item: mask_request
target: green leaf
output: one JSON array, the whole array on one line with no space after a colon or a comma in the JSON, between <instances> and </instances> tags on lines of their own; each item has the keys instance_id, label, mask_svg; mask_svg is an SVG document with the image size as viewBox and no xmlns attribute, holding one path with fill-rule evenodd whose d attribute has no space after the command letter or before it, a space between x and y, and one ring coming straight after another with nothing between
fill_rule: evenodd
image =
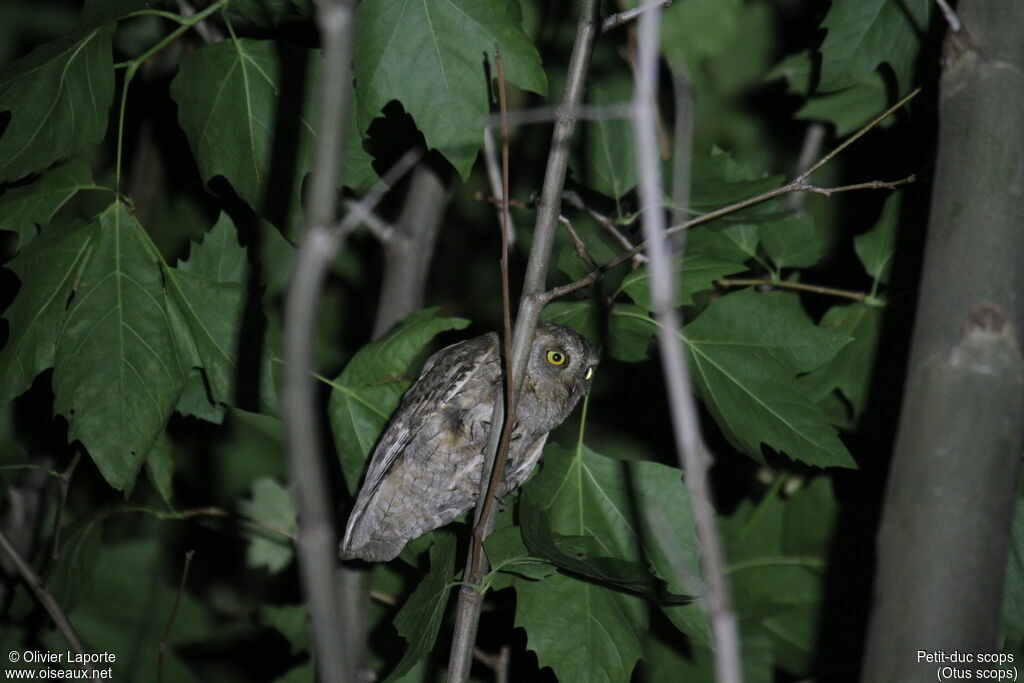
<instances>
[{"instance_id":1,"label":"green leaf","mask_svg":"<svg viewBox=\"0 0 1024 683\"><path fill-rule=\"evenodd\" d=\"M70 610L93 595L93 581L104 548L101 543L102 531L102 517L94 516L61 529L60 558L55 564L47 582L56 599L65 610Z\"/></svg>"},{"instance_id":2,"label":"green leaf","mask_svg":"<svg viewBox=\"0 0 1024 683\"><path fill-rule=\"evenodd\" d=\"M550 304L543 309L540 316L541 320L559 324L570 328L578 332L596 346L600 345L602 337L599 305L593 300L567 302L563 301L557 301Z\"/></svg>"},{"instance_id":3,"label":"green leaf","mask_svg":"<svg viewBox=\"0 0 1024 683\"><path fill-rule=\"evenodd\" d=\"M632 304L624 303L615 303L609 312L607 348L610 356L623 362L641 362L648 358L650 344L657 332L657 328L646 316L646 310Z\"/></svg>"},{"instance_id":4,"label":"green leaf","mask_svg":"<svg viewBox=\"0 0 1024 683\"><path fill-rule=\"evenodd\" d=\"M833 466L853 467L855 463L821 409L803 392L794 375L798 372L807 372L827 362L849 340L841 335L817 328L800 308L796 296L779 292L758 294L751 290L743 290L718 299L685 328L682 336L688 347L695 388L729 441L757 461L762 461L761 444L766 444L796 460L820 467Z\"/></svg>"},{"instance_id":5,"label":"green leaf","mask_svg":"<svg viewBox=\"0 0 1024 683\"><path fill-rule=\"evenodd\" d=\"M694 305L693 295L699 292L712 289L715 281L724 276L746 270L745 266L734 261L721 259L697 249L687 249L681 259L676 258L673 265L675 276L677 297L676 304L683 306ZM649 311L654 310L650 292L650 271L648 266L644 265L627 275L623 281L620 290L628 295L636 304Z\"/></svg>"},{"instance_id":6,"label":"green leaf","mask_svg":"<svg viewBox=\"0 0 1024 683\"><path fill-rule=\"evenodd\" d=\"M537 580L549 576L556 571L555 566L545 559L532 554L523 540L521 529L517 526L509 526L496 530L485 539L484 548L492 569L489 579L491 588L496 590L513 585L512 575Z\"/></svg>"},{"instance_id":7,"label":"green leaf","mask_svg":"<svg viewBox=\"0 0 1024 683\"><path fill-rule=\"evenodd\" d=\"M764 223L759 226L760 238L766 253L778 269L787 268L803 268L815 265L824 253L826 245L822 235L811 215L803 215Z\"/></svg>"},{"instance_id":8,"label":"green leaf","mask_svg":"<svg viewBox=\"0 0 1024 683\"><path fill-rule=\"evenodd\" d=\"M311 149L318 141L312 119L315 106L314 95L322 60L320 51L302 49L283 42L238 39L206 45L182 59L179 72L171 84L171 94L179 106L179 122L187 136L205 182L218 175L224 176L242 199L292 237L300 218L302 182L311 165ZM345 143L343 183L355 189L365 189L375 177L353 126Z\"/></svg>"},{"instance_id":9,"label":"green leaf","mask_svg":"<svg viewBox=\"0 0 1024 683\"><path fill-rule=\"evenodd\" d=\"M226 214L222 214L203 242L194 246L189 260L181 262L178 268L165 267L170 298L187 326L199 360L208 380L213 400L226 404L232 402L236 375L242 318L245 304L245 275L247 268L245 250L238 244L233 224Z\"/></svg>"},{"instance_id":10,"label":"green leaf","mask_svg":"<svg viewBox=\"0 0 1024 683\"><path fill-rule=\"evenodd\" d=\"M259 621L265 625L278 631L290 643L290 654L295 655L310 651L309 611L305 605L285 605L281 606L263 605L258 609Z\"/></svg>"},{"instance_id":11,"label":"green leaf","mask_svg":"<svg viewBox=\"0 0 1024 683\"><path fill-rule=\"evenodd\" d=\"M822 24L828 31L820 50L822 55L821 77L819 87L823 91L834 91L863 82L881 63L888 63L894 71L901 91L909 90L912 82L914 63L922 45L921 37L927 33L931 4L930 0L834 0Z\"/></svg>"},{"instance_id":12,"label":"green leaf","mask_svg":"<svg viewBox=\"0 0 1024 683\"><path fill-rule=\"evenodd\" d=\"M1009 639L1019 640L1024 637L1024 505L1019 497L1015 508L1012 526L1005 584L1005 591L1002 612L1002 622Z\"/></svg>"},{"instance_id":13,"label":"green leaf","mask_svg":"<svg viewBox=\"0 0 1024 683\"><path fill-rule=\"evenodd\" d=\"M588 187L612 198L618 200L632 190L637 184L636 158L634 147L634 134L632 124L627 118L602 118L584 124L582 134L585 142L583 152L584 163L581 175ZM590 103L597 106L629 103L632 93L632 82L624 78L592 84L589 88Z\"/></svg>"},{"instance_id":14,"label":"green leaf","mask_svg":"<svg viewBox=\"0 0 1024 683\"><path fill-rule=\"evenodd\" d=\"M540 667L551 667L558 679L564 681L628 681L632 671L642 654L642 641L646 638L648 625L647 603L641 598L562 574L556 573L540 581L517 579L515 585L517 600L515 625L526 630L528 648L536 653Z\"/></svg>"},{"instance_id":15,"label":"green leaf","mask_svg":"<svg viewBox=\"0 0 1024 683\"><path fill-rule=\"evenodd\" d=\"M878 282L884 283L888 281L897 240L897 233L899 228L903 194L895 191L886 200L879 218L870 231L857 236L854 240L855 251L868 274Z\"/></svg>"},{"instance_id":16,"label":"green leaf","mask_svg":"<svg viewBox=\"0 0 1024 683\"><path fill-rule=\"evenodd\" d=\"M185 377L178 363L171 325L162 305L163 285L157 265L159 259L143 229L121 204L114 204L87 226L92 252L67 312L67 317L57 345L53 381L56 411L69 421L69 440L80 439L111 487L129 491L158 434L163 430L181 391Z\"/></svg>"},{"instance_id":17,"label":"green leaf","mask_svg":"<svg viewBox=\"0 0 1024 683\"><path fill-rule=\"evenodd\" d=\"M106 132L114 85L111 41L115 26L107 25L39 47L0 71L0 113L10 112L10 121L0 137L0 183L8 182L45 169L59 160L70 157L83 148L101 141Z\"/></svg>"},{"instance_id":18,"label":"green leaf","mask_svg":"<svg viewBox=\"0 0 1024 683\"><path fill-rule=\"evenodd\" d=\"M288 489L272 478L264 477L256 481L252 488L252 500L239 502L239 509L246 517L294 534L297 530L296 516L293 499ZM291 561L293 554L292 542L280 534L262 529L254 529L250 536L247 554L247 563L253 567L261 567L272 573L276 573L284 569Z\"/></svg>"},{"instance_id":19,"label":"green leaf","mask_svg":"<svg viewBox=\"0 0 1024 683\"><path fill-rule=\"evenodd\" d=\"M382 0L361 3L357 9L356 68L358 119L360 129L365 130L387 102L398 100L423 132L428 146L442 152L465 180L483 140L483 120L489 113L487 73L483 61L500 46L507 81L543 96L548 88L538 53L522 29L518 3L511 0L449 0L439 3L422 0Z\"/></svg>"},{"instance_id":20,"label":"green leaf","mask_svg":"<svg viewBox=\"0 0 1024 683\"><path fill-rule=\"evenodd\" d=\"M744 6L741 0L688 0L672 4L662 14L662 50L669 63L683 74L699 70L703 59L721 53L737 35L739 19Z\"/></svg>"},{"instance_id":21,"label":"green leaf","mask_svg":"<svg viewBox=\"0 0 1024 683\"><path fill-rule=\"evenodd\" d=\"M815 399L820 401L837 388L849 401L855 418L866 408L884 312L881 308L858 303L832 307L822 319L820 324L822 328L850 338L851 342L839 350L831 360L801 379L801 383L808 387Z\"/></svg>"},{"instance_id":22,"label":"green leaf","mask_svg":"<svg viewBox=\"0 0 1024 683\"><path fill-rule=\"evenodd\" d=\"M87 226L79 224L56 230L46 230L6 265L22 280L19 293L5 313L10 326L9 338L0 355L0 406L6 405L13 398L28 389L37 374L53 366L55 344L65 313L67 302L83 267L87 263L92 250L91 233Z\"/></svg>"},{"instance_id":23,"label":"green leaf","mask_svg":"<svg viewBox=\"0 0 1024 683\"><path fill-rule=\"evenodd\" d=\"M729 154L714 149L710 156L696 158L693 165L693 176L691 186L691 208L708 211L730 205L776 188L782 185L785 179L781 176L770 176L760 173L733 160ZM769 201L729 215L729 220L734 222L776 217L776 207Z\"/></svg>"},{"instance_id":24,"label":"green leaf","mask_svg":"<svg viewBox=\"0 0 1024 683\"><path fill-rule=\"evenodd\" d=\"M149 480L157 491L167 507L172 510L174 464L172 456L172 443L166 432L161 432L158 436L146 459L146 469Z\"/></svg>"},{"instance_id":25,"label":"green leaf","mask_svg":"<svg viewBox=\"0 0 1024 683\"><path fill-rule=\"evenodd\" d=\"M408 647L399 663L386 680L394 681L408 672L432 650L436 641L448 599L454 573L456 542L454 534L441 532L430 549L430 571L402 607L395 619L395 627L408 643Z\"/></svg>"},{"instance_id":26,"label":"green leaf","mask_svg":"<svg viewBox=\"0 0 1024 683\"><path fill-rule=\"evenodd\" d=\"M363 472L365 463L401 397L410 385L410 364L436 335L446 330L463 329L470 323L466 319L436 317L439 308L431 308L412 314L382 338L366 345L355 354L342 372L331 384L333 388L328 406L328 413L338 455L349 493L355 492Z\"/></svg>"},{"instance_id":27,"label":"green leaf","mask_svg":"<svg viewBox=\"0 0 1024 683\"><path fill-rule=\"evenodd\" d=\"M46 172L31 184L7 190L0 198L0 229L18 233L18 243L24 245L34 238L39 228L47 224L62 207L80 190L105 190L92 182L91 173L88 164L77 158Z\"/></svg>"},{"instance_id":28,"label":"green leaf","mask_svg":"<svg viewBox=\"0 0 1024 683\"><path fill-rule=\"evenodd\" d=\"M558 567L605 584L610 584L653 597L665 596L664 590L665 582L658 579L644 563L606 556L607 550L601 546L597 538L585 535L566 535L553 532L547 514L532 502L528 496L522 496L519 507L519 515L523 538L532 556L545 559Z\"/></svg>"},{"instance_id":29,"label":"green leaf","mask_svg":"<svg viewBox=\"0 0 1024 683\"><path fill-rule=\"evenodd\" d=\"M704 254L708 258L722 262L743 263L751 259L760 261L757 250L760 239L760 226L756 224L739 224L721 228L702 226L689 230L687 238L687 253Z\"/></svg>"},{"instance_id":30,"label":"green leaf","mask_svg":"<svg viewBox=\"0 0 1024 683\"><path fill-rule=\"evenodd\" d=\"M195 673L186 666L178 654L179 648L206 642L214 636L216 624L213 611L185 590L179 594L178 585L184 560L181 554L163 557L156 535L133 541L105 544L95 560L92 595L66 613L91 652L111 652L116 658L112 666L114 680L139 681L156 681L162 677L157 675L158 661L156 654L164 646L162 679L167 683L184 683L195 680ZM66 651L67 645L60 633L53 629L43 637L43 649L58 652ZM168 623L173 610L174 619L168 632ZM193 565L201 560L202 555L197 555Z\"/></svg>"},{"instance_id":31,"label":"green leaf","mask_svg":"<svg viewBox=\"0 0 1024 683\"><path fill-rule=\"evenodd\" d=\"M523 501L546 511L550 532L564 536L589 536L587 553L653 567L658 577L667 582L668 592L677 595L701 595L703 590L698 567L698 551L687 494L680 471L657 463L638 461L619 461L597 454L579 442L575 449L569 450L552 444L546 448L539 472L524 487ZM662 609L671 620L699 642L708 642L707 628L697 607L662 604ZM522 531L531 550L537 541L527 536L535 529L524 521Z\"/></svg>"},{"instance_id":32,"label":"green leaf","mask_svg":"<svg viewBox=\"0 0 1024 683\"><path fill-rule=\"evenodd\" d=\"M806 103L796 114L797 118L808 120L817 120L830 123L835 126L834 135L845 136L858 130L883 111L889 105L885 81L881 73L874 71L867 75L862 82L849 88L812 97ZM881 127L891 126L895 119L888 117L881 123Z\"/></svg>"},{"instance_id":33,"label":"green leaf","mask_svg":"<svg viewBox=\"0 0 1024 683\"><path fill-rule=\"evenodd\" d=\"M837 510L827 479L817 478L811 484L788 499L773 489L757 505L742 502L731 517L723 520L721 526L727 549L729 577L739 618L748 624L747 633L763 633L771 638L781 665L795 675L806 674L817 645L827 557L837 518Z\"/></svg>"}]
</instances>

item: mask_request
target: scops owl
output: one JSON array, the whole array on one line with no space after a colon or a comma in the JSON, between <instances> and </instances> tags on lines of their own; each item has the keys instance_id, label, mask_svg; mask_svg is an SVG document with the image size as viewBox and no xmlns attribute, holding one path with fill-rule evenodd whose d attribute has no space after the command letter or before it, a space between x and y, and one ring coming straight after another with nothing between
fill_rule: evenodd
<instances>
[{"instance_id":1,"label":"scops owl","mask_svg":"<svg viewBox=\"0 0 1024 683\"><path fill-rule=\"evenodd\" d=\"M408 390L374 453L341 544L341 557L378 561L394 559L409 541L449 522L475 506L493 409L501 379L501 365L498 335L493 332L446 347L429 358L417 382ZM540 322L531 349L499 495L504 495L522 483L537 463L549 432L567 417L588 388L598 358L595 350L580 334L560 325Z\"/></svg>"}]
</instances>

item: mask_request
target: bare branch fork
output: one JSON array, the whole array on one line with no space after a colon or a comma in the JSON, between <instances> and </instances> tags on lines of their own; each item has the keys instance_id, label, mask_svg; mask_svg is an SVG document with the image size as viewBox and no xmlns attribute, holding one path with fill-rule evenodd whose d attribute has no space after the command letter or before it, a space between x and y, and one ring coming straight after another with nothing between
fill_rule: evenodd
<instances>
[{"instance_id":1,"label":"bare branch fork","mask_svg":"<svg viewBox=\"0 0 1024 683\"><path fill-rule=\"evenodd\" d=\"M809 192L826 196L844 192L868 189L892 189L915 181L915 175L892 181L874 181L834 187L818 187L809 183L808 179L812 173L820 168L838 154L920 93L921 89L916 88L796 177L785 185L672 226L665 231L665 235L673 235L697 226L789 193ZM592 284L608 271L648 249L650 241L645 241L628 250L576 281L551 289L543 294L543 304Z\"/></svg>"},{"instance_id":2,"label":"bare branch fork","mask_svg":"<svg viewBox=\"0 0 1024 683\"><path fill-rule=\"evenodd\" d=\"M702 442L695 400L691 391L684 349L676 332L680 327L680 316L674 301L676 289L664 213L661 207L662 187L657 139L656 98L660 25L660 7L653 7L639 18L637 67L633 119L635 133L642 223L650 262L651 290L658 326L658 339L679 463L684 472L696 531L701 546L700 557L706 589L703 602L714 639L714 666L718 683L738 683L742 680L739 637L736 616L732 608L723 545L719 535L708 477L709 457Z\"/></svg>"},{"instance_id":3,"label":"bare branch fork","mask_svg":"<svg viewBox=\"0 0 1024 683\"><path fill-rule=\"evenodd\" d=\"M560 202L568 164L569 144L577 119L569 112L581 103L592 49L598 33L600 23L597 0L582 0L576 36L570 58L562 104L556 119L524 282L513 335L512 372L513 406L522 384L530 348L541 310L546 302L543 296L546 276L560 212ZM459 593L452 647L449 662L449 682L462 683L468 680L473 650L484 595L465 583ZM478 496L477 513L479 519L486 503L490 476L497 450L498 431L495 427L504 417L504 403L497 400ZM493 506L489 518L483 520L485 531L493 527ZM480 553L478 572L487 570L486 558ZM467 559L467 578L473 567L473 556Z\"/></svg>"}]
</instances>

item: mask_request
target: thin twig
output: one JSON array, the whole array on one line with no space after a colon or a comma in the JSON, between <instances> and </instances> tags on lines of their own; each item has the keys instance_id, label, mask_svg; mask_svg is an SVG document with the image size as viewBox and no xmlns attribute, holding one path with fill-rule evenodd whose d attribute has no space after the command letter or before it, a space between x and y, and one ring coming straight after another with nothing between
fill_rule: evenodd
<instances>
[{"instance_id":1,"label":"thin twig","mask_svg":"<svg viewBox=\"0 0 1024 683\"><path fill-rule=\"evenodd\" d=\"M502 218L501 202L506 195L502 192L503 184L503 176L497 161L497 154L492 127L484 127L484 148L483 153L488 180L491 189L492 195L498 199L498 218L500 222L507 219L509 228L509 238L511 246L515 244L516 236L515 228L510 214L506 218ZM508 118L507 109L501 116L503 135L507 136Z\"/></svg>"},{"instance_id":2,"label":"thin twig","mask_svg":"<svg viewBox=\"0 0 1024 683\"><path fill-rule=\"evenodd\" d=\"M85 655L86 651L78 635L70 621L46 586L2 531L0 531L0 547L7 555L15 566L22 578L47 612L55 625L71 648L80 655ZM80 666L89 671L95 671L94 667L88 662L81 662Z\"/></svg>"},{"instance_id":3,"label":"thin twig","mask_svg":"<svg viewBox=\"0 0 1024 683\"><path fill-rule=\"evenodd\" d=\"M495 464L490 470L490 477L479 516L473 528L473 539L469 552L469 570L466 580L471 584L478 584L484 575L481 566L483 559L483 540L487 533L487 523L494 509L500 483L505 472L505 462L508 458L515 412L515 404L512 383L512 297L509 291L509 233L508 226L509 202L509 126L505 116L508 112L505 96L505 71L501 49L495 49L495 63L498 73L498 98L502 116L502 253L501 264L502 286L502 384L505 390L505 404L512 408L506 411L506 419L502 421L502 432L498 442L498 452L495 457Z\"/></svg>"},{"instance_id":4,"label":"thin twig","mask_svg":"<svg viewBox=\"0 0 1024 683\"><path fill-rule=\"evenodd\" d=\"M610 15L603 21L601 31L603 33L636 19L643 13L653 8L667 8L671 6L673 0L656 0L646 4L627 10Z\"/></svg>"},{"instance_id":5,"label":"thin twig","mask_svg":"<svg viewBox=\"0 0 1024 683\"><path fill-rule=\"evenodd\" d=\"M956 35L960 33L962 29L962 25L958 17L946 0L935 0L945 18L951 29Z\"/></svg>"},{"instance_id":6,"label":"thin twig","mask_svg":"<svg viewBox=\"0 0 1024 683\"><path fill-rule=\"evenodd\" d=\"M562 198L564 202L586 213L596 222L621 246L626 249L631 249L634 245L618 228L610 217L604 215L585 204L580 196L576 192L564 191ZM640 253L633 255L634 267L637 267L647 261L647 257Z\"/></svg>"},{"instance_id":7,"label":"thin twig","mask_svg":"<svg viewBox=\"0 0 1024 683\"><path fill-rule=\"evenodd\" d=\"M573 227L571 222L567 217L560 215L558 220L566 229L578 258L591 269L599 267L587 251L585 245Z\"/></svg>"},{"instance_id":8,"label":"thin twig","mask_svg":"<svg viewBox=\"0 0 1024 683\"><path fill-rule=\"evenodd\" d=\"M473 656L475 660L490 668L494 673L494 677L495 683L507 683L510 655L510 647L504 644L496 654L490 654L479 648L474 648Z\"/></svg>"},{"instance_id":9,"label":"thin twig","mask_svg":"<svg viewBox=\"0 0 1024 683\"><path fill-rule=\"evenodd\" d=\"M163 671L165 654L172 629L184 590L189 572L190 566L195 553L195 550L190 550L185 553L185 560L174 602L162 637L158 648L157 679L158 683L162 683L163 679Z\"/></svg>"},{"instance_id":10,"label":"thin twig","mask_svg":"<svg viewBox=\"0 0 1024 683\"><path fill-rule=\"evenodd\" d=\"M732 608L723 546L718 530L708 476L709 459L701 439L695 399L692 394L684 350L677 332L680 322L675 300L675 285L664 213L661 208L662 186L657 146L655 106L658 72L658 47L660 32L660 8L653 8L638 19L638 65L634 99L634 117L642 224L649 249L652 298L658 323L658 338L679 464L684 472L696 530L701 546L700 559L706 586L704 604L715 643L713 651L716 679L720 683L738 683L742 680L739 635L736 616Z\"/></svg>"},{"instance_id":11,"label":"thin twig","mask_svg":"<svg viewBox=\"0 0 1024 683\"><path fill-rule=\"evenodd\" d=\"M905 178L893 181L872 181L850 185L825 188L809 185L803 180L795 180L783 186L702 215L688 221L673 226L666 231L666 235L673 235L724 216L791 192L808 192L830 196L836 193L866 189L892 189L916 181L914 174ZM605 273L648 248L648 242L644 241L576 281L551 289L543 294L543 298L546 303L594 283Z\"/></svg>"},{"instance_id":12,"label":"thin twig","mask_svg":"<svg viewBox=\"0 0 1024 683\"><path fill-rule=\"evenodd\" d=\"M219 42L225 39L223 32L217 27L205 21L200 21L195 27L196 31L204 41L209 44ZM194 15L197 12L187 0L177 0L180 14L187 18Z\"/></svg>"},{"instance_id":13,"label":"thin twig","mask_svg":"<svg viewBox=\"0 0 1024 683\"><path fill-rule=\"evenodd\" d=\"M288 460L298 519L296 547L301 583L310 615L315 655L320 681L344 683L355 680L353 644L341 616L344 611L336 584L337 541L321 443L315 383L311 376L318 304L326 273L341 242L331 238L329 226L335 220L342 152L341 141L346 115L354 17L351 0L316 0L316 21L322 37L324 56L318 91L317 131L320 143L314 147L313 171L308 194L306 229L299 248L286 298L284 332L285 373L279 402L285 422Z\"/></svg>"},{"instance_id":14,"label":"thin twig","mask_svg":"<svg viewBox=\"0 0 1024 683\"><path fill-rule=\"evenodd\" d=\"M853 135L842 142L808 169L797 176L796 181L805 181L812 173L825 164L846 148L875 127L890 115L904 106L921 92L921 86L913 90L870 122L863 127Z\"/></svg>"},{"instance_id":15,"label":"thin twig","mask_svg":"<svg viewBox=\"0 0 1024 683\"><path fill-rule=\"evenodd\" d=\"M599 27L598 0L582 0L576 36L570 57L562 103L554 128L522 292L518 309L513 337L512 364L513 405L522 385L528 356L543 303L544 285L560 213L560 200L568 165L569 143L577 121L570 113L581 103L591 54ZM462 683L468 680L482 603L483 595L469 585L463 585L459 592L452 646L449 661L449 682ZM497 449L497 431L494 427L504 416L504 403L496 401L478 496L476 515L482 512ZM493 513L489 520L485 519L485 530L493 528ZM486 571L486 558L481 557L479 564L481 570ZM474 559L467 559L466 574L467 578ZM514 412L508 419L514 421Z\"/></svg>"},{"instance_id":16,"label":"thin twig","mask_svg":"<svg viewBox=\"0 0 1024 683\"><path fill-rule=\"evenodd\" d=\"M50 557L52 562L57 562L60 558L60 533L62 516L66 501L71 477L81 458L81 450L76 450L74 456L66 469L59 475L59 491L58 502L55 514L53 529L53 538L51 548Z\"/></svg>"},{"instance_id":17,"label":"thin twig","mask_svg":"<svg viewBox=\"0 0 1024 683\"><path fill-rule=\"evenodd\" d=\"M358 201L351 199L347 199L344 203L346 209L351 213L359 212L362 222L373 236L382 244L386 245L399 238L396 234L394 227L374 212L370 211L363 211Z\"/></svg>"},{"instance_id":18,"label":"thin twig","mask_svg":"<svg viewBox=\"0 0 1024 683\"><path fill-rule=\"evenodd\" d=\"M715 283L724 287L762 286L808 292L848 299L863 302L868 298L866 293L790 281L752 278L727 278L718 280Z\"/></svg>"},{"instance_id":19,"label":"thin twig","mask_svg":"<svg viewBox=\"0 0 1024 683\"><path fill-rule=\"evenodd\" d=\"M568 118L578 121L598 121L622 119L628 119L630 108L628 103L607 103L609 104L591 105L578 104L572 105L544 106L519 109L508 113L508 119L510 126L545 124ZM490 127L500 126L500 115L489 115L480 119L481 126Z\"/></svg>"}]
</instances>

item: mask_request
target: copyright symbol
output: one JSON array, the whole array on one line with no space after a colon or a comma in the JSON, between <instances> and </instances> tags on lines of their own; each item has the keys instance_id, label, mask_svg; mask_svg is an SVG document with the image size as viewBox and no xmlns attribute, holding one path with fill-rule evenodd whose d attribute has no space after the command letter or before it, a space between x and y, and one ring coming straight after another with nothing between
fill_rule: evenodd
<instances>
[{"instance_id":1,"label":"copyright symbol","mask_svg":"<svg viewBox=\"0 0 1024 683\"><path fill-rule=\"evenodd\" d=\"M15 663L19 661L20 657L20 653L17 651L11 651L9 654L9 658L10 662Z\"/></svg>"}]
</instances>

